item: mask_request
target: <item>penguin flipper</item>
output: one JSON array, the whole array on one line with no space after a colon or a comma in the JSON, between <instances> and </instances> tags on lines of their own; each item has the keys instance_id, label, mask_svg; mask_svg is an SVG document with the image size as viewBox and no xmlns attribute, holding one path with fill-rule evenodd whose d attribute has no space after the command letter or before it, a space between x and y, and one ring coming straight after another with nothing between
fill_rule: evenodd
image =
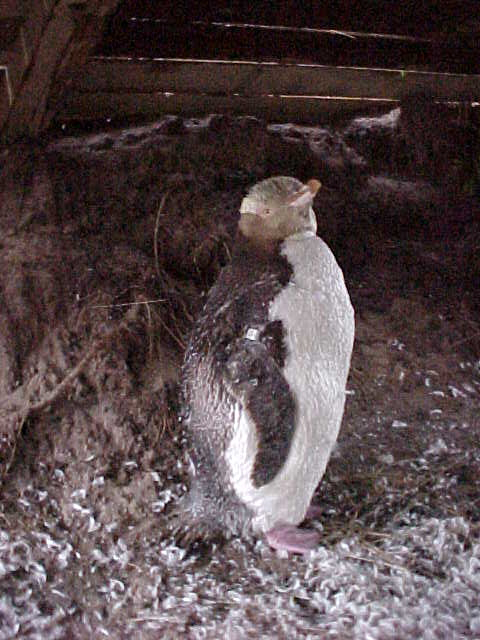
<instances>
[{"instance_id":1,"label":"penguin flipper","mask_svg":"<svg viewBox=\"0 0 480 640\"><path fill-rule=\"evenodd\" d=\"M258 448L251 476L252 485L258 488L272 481L284 464L289 452L294 433L296 406L295 399L279 365L270 341L265 338L268 334L264 331L258 339L238 339L225 365L224 373L230 390L248 413L257 431Z\"/></svg>"}]
</instances>

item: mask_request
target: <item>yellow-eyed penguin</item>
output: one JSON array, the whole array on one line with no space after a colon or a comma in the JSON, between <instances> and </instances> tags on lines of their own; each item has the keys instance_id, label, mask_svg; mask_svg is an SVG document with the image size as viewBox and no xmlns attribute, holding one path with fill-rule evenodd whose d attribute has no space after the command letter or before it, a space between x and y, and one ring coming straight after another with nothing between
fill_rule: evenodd
<instances>
[{"instance_id":1,"label":"yellow-eyed penguin","mask_svg":"<svg viewBox=\"0 0 480 640\"><path fill-rule=\"evenodd\" d=\"M305 184L291 177L272 177L253 186L242 201L238 231L231 262L221 272L193 329L185 356L182 377L185 427L191 462L191 490L183 506L192 520L191 526L239 534L250 531L264 536L272 547L302 553L314 547L320 537L315 531L297 528L305 517L313 494L324 472L332 449L336 441L344 409L346 384L354 338L354 314L341 270L328 246L316 234L317 225L312 203L320 183L314 179Z\"/></svg>"}]
</instances>

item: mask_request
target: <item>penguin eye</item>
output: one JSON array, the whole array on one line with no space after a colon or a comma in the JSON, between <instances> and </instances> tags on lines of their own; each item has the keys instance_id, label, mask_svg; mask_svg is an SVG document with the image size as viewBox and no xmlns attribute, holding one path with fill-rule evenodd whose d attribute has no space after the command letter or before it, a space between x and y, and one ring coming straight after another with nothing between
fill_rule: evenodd
<instances>
[{"instance_id":1,"label":"penguin eye","mask_svg":"<svg viewBox=\"0 0 480 640\"><path fill-rule=\"evenodd\" d=\"M267 217L271 215L272 213L272 209L265 207L263 210L262 215L265 217Z\"/></svg>"}]
</instances>

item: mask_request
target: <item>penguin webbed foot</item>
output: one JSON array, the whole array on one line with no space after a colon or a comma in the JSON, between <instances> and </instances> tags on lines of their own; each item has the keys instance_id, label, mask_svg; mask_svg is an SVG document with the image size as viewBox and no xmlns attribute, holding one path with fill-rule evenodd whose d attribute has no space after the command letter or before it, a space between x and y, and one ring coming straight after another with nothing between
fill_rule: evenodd
<instances>
[{"instance_id":1,"label":"penguin webbed foot","mask_svg":"<svg viewBox=\"0 0 480 640\"><path fill-rule=\"evenodd\" d=\"M294 525L280 524L269 530L266 534L266 538L269 545L276 550L286 550L293 553L304 554L313 549L319 543L320 537L319 533L310 529L301 529Z\"/></svg>"}]
</instances>

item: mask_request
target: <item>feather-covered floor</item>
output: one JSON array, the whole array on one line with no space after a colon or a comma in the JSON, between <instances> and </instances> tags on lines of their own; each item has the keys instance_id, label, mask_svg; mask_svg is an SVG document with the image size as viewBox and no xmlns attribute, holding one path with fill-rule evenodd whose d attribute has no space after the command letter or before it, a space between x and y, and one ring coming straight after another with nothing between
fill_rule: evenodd
<instances>
[{"instance_id":1,"label":"feather-covered floor","mask_svg":"<svg viewBox=\"0 0 480 640\"><path fill-rule=\"evenodd\" d=\"M478 113L467 124L437 106L422 115L409 104L386 115L332 126L267 125L251 118L215 117L198 121L167 118L153 125L85 135L55 137L38 146L18 145L2 152L0 182L0 463L3 477L0 510L0 638L189 638L296 638L428 640L480 638L480 304L477 290L480 273L480 147ZM171 535L168 518L188 482L175 391L186 337L206 291L229 258L240 199L252 182L276 174L320 179L324 186L315 202L320 235L329 243L343 269L356 312L357 331L344 420L339 441L314 499L320 515L307 524L322 533L321 545L304 558L270 550L263 540L181 540Z\"/></svg>"}]
</instances>

